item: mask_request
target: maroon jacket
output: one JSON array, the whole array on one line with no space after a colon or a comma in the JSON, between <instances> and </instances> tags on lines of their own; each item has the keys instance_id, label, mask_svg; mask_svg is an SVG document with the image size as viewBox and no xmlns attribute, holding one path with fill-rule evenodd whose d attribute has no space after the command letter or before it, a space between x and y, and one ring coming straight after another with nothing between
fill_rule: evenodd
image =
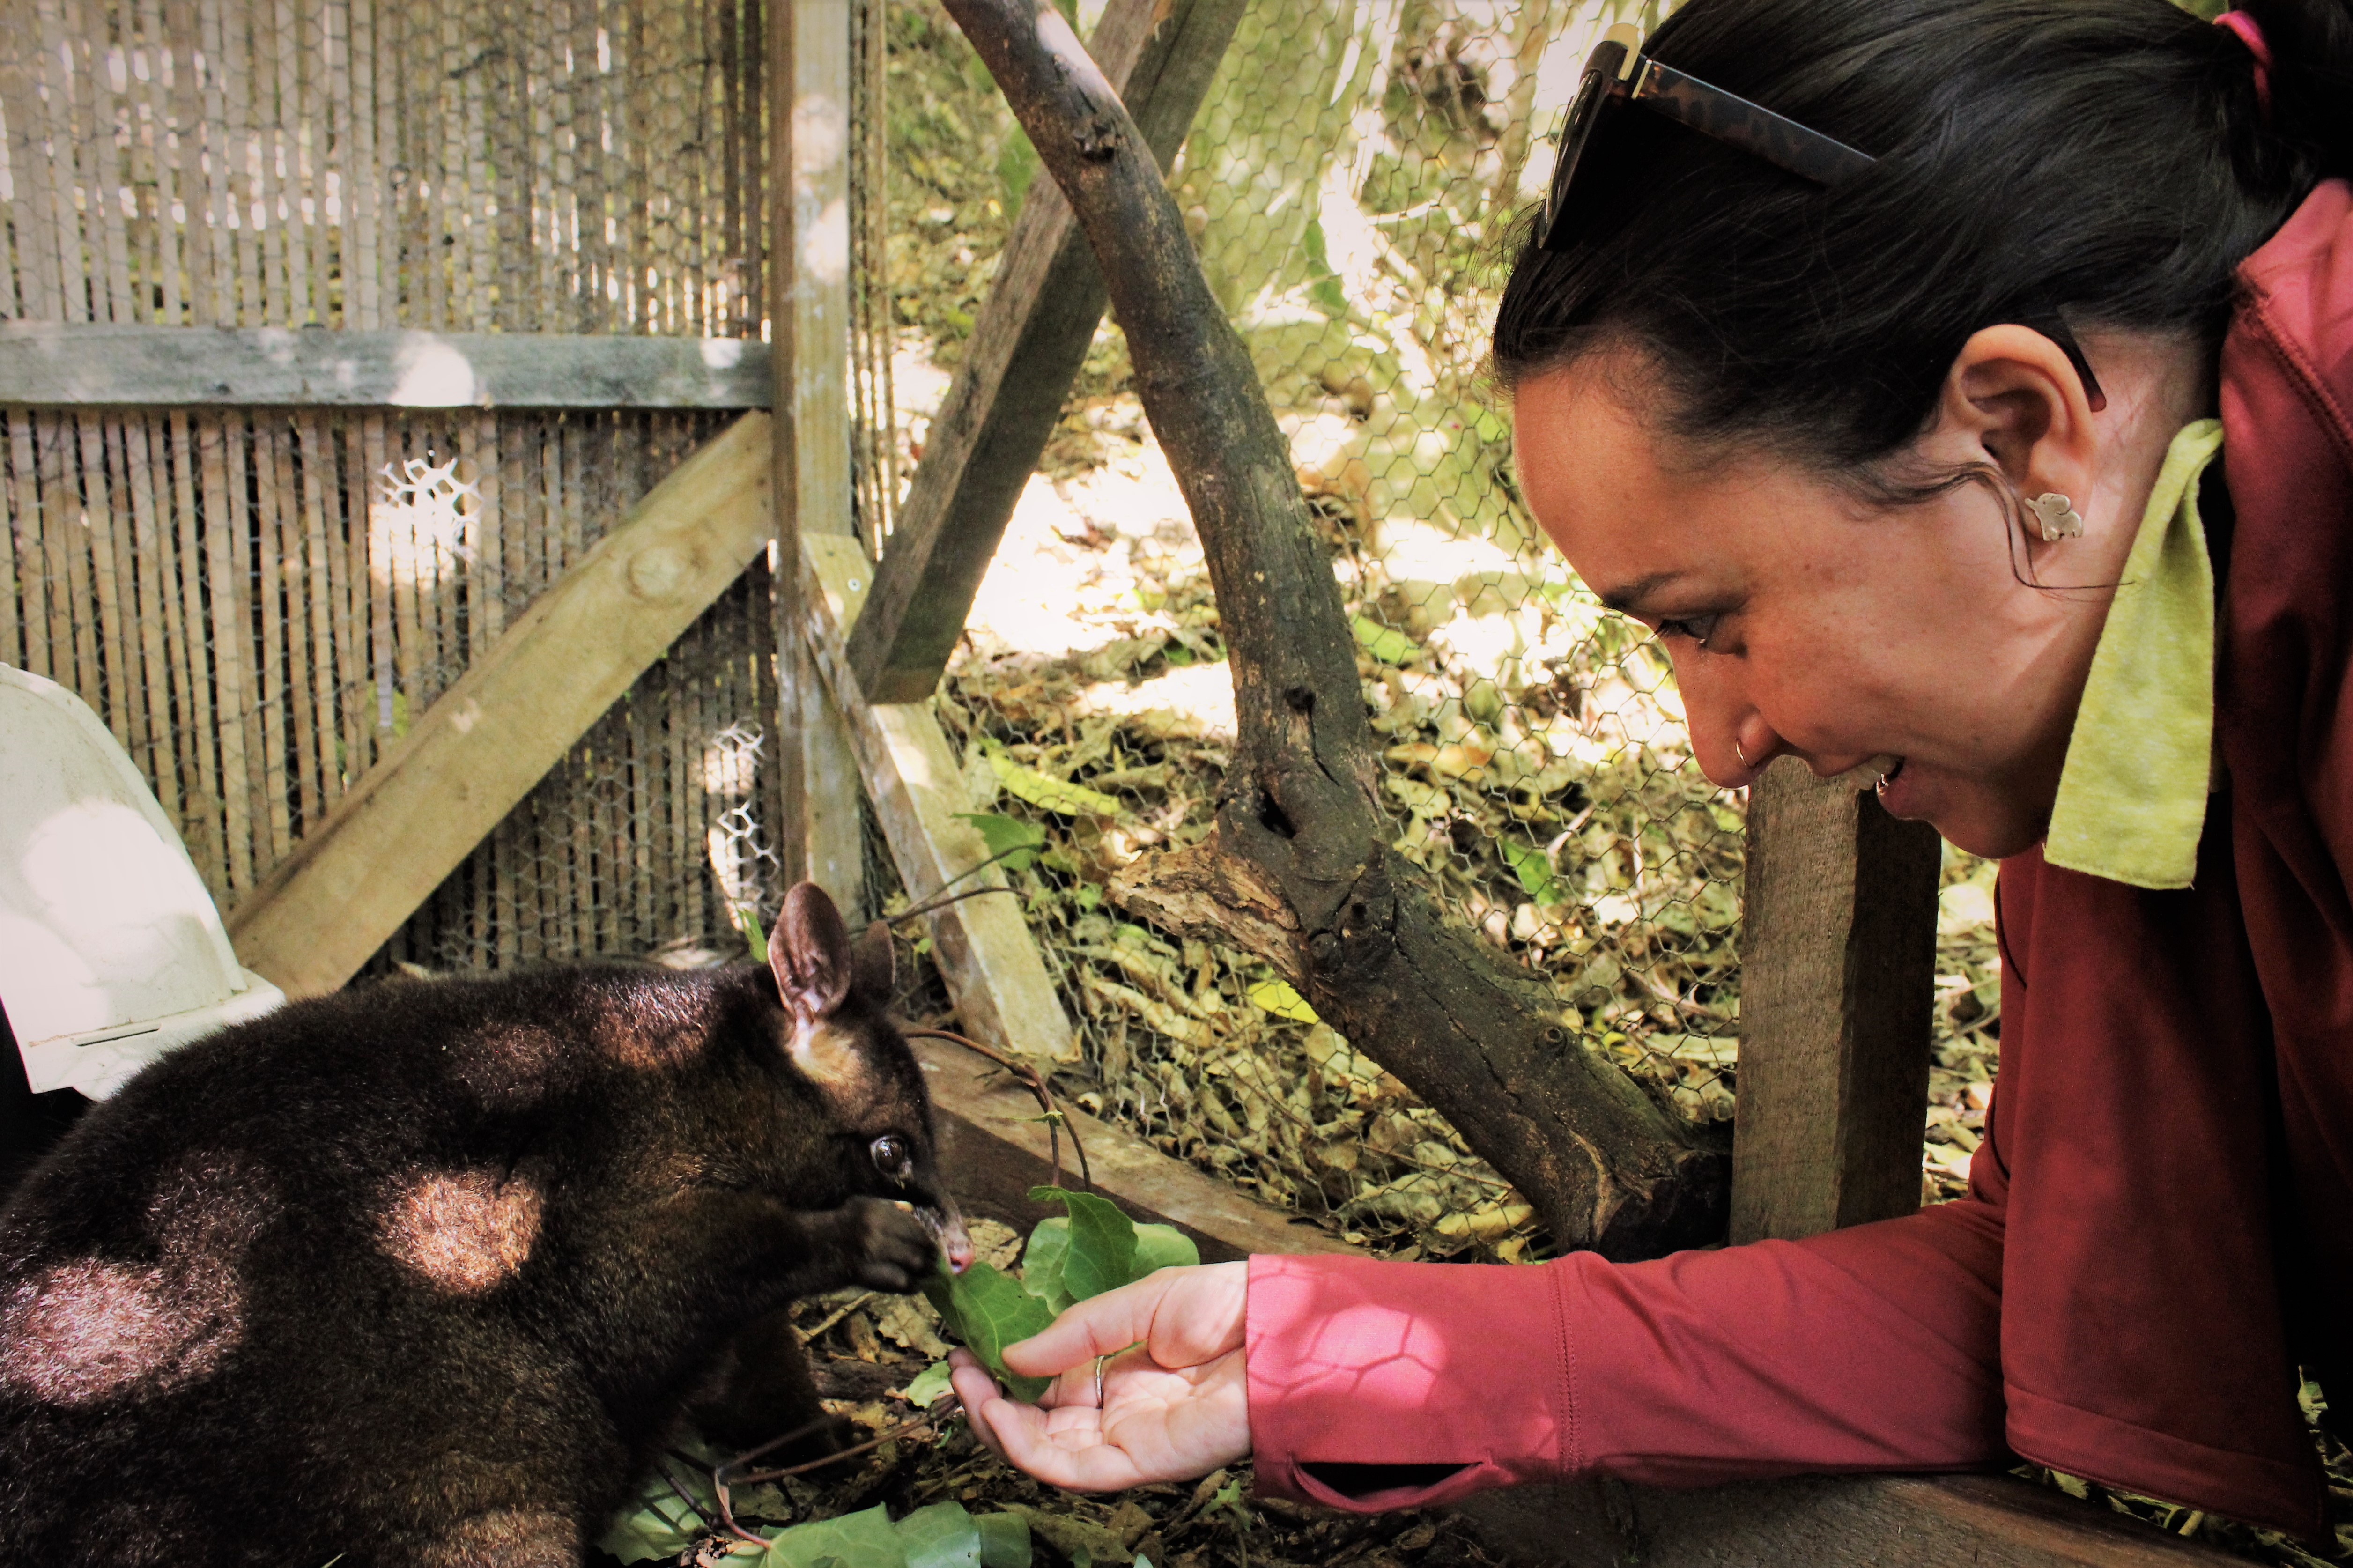
<instances>
[{"instance_id":1,"label":"maroon jacket","mask_svg":"<svg viewBox=\"0 0 2353 1568\"><path fill-rule=\"evenodd\" d=\"M2353 190L2330 181L2241 270L2245 291L2221 354L2226 476L2234 502L2218 640L2218 744L2226 774L2211 806L2193 890L2152 892L2050 867L2033 851L2002 866L2003 1039L1999 1088L1967 1198L1876 1226L1620 1267L1585 1254L1523 1268L1385 1264L1355 1258L1254 1258L1247 1328L1250 1395L1261 1485L1278 1495L1360 1509L1444 1500L1486 1486L1599 1472L1651 1483L1693 1484L1810 1471L1958 1468L2003 1463L2011 1452L2061 1470L2310 1536L2326 1536L2323 1479L2295 1398L2299 1360L2353 1410L2353 693L2346 682L2353 613ZM1366 1465L1461 1466L1451 1475L1324 1469Z\"/></svg>"}]
</instances>

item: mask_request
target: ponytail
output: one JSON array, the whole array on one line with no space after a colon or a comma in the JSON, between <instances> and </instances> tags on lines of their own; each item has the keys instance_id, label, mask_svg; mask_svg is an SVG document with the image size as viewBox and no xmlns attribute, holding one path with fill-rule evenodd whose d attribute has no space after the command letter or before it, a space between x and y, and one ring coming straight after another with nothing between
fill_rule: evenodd
<instances>
[{"instance_id":1,"label":"ponytail","mask_svg":"<svg viewBox=\"0 0 2353 1568\"><path fill-rule=\"evenodd\" d=\"M2258 26L2271 53L2269 131L2304 162L2314 177L2353 176L2353 0L2249 0L2236 7Z\"/></svg>"},{"instance_id":2,"label":"ponytail","mask_svg":"<svg viewBox=\"0 0 2353 1568\"><path fill-rule=\"evenodd\" d=\"M1929 423L1947 369L1970 334L1988 325L2062 316L2072 326L2219 339L2229 320L2238 265L2282 225L2320 178L2353 174L2353 0L2242 0L2272 56L2263 106L2249 43L2163 0L1689 0L1649 41L1652 56L1874 156L1872 168L1828 191L1654 116L1621 116L1607 154L1612 221L1565 253L1542 252L1525 235L1497 315L1493 364L1505 387L1607 343L1636 351L1654 374L1670 437L1770 447L1820 470L1872 479Z\"/></svg>"}]
</instances>

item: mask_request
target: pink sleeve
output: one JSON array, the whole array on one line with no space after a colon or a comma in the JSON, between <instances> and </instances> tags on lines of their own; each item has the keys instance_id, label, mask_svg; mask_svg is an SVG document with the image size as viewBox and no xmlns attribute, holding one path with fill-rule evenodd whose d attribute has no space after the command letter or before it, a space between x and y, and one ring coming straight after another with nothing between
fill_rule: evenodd
<instances>
[{"instance_id":1,"label":"pink sleeve","mask_svg":"<svg viewBox=\"0 0 2353 1568\"><path fill-rule=\"evenodd\" d=\"M1978 1198L1796 1242L1766 1242L1620 1266L1584 1253L1536 1267L1400 1264L1342 1257L1252 1257L1246 1331L1249 1398L1260 1488L1272 1496L1364 1510L1442 1502L1489 1487L1599 1473L1632 1481L1686 1486L1810 1471L1960 1468L1997 1462L2006 1452L1998 1345L2002 1209Z\"/></svg>"}]
</instances>

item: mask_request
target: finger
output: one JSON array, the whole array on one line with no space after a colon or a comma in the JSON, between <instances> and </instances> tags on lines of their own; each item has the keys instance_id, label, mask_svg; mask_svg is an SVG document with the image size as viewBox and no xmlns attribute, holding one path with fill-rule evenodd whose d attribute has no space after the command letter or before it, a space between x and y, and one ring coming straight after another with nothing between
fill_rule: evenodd
<instances>
[{"instance_id":1,"label":"finger","mask_svg":"<svg viewBox=\"0 0 2353 1568\"><path fill-rule=\"evenodd\" d=\"M1006 1458L1006 1449L985 1413L989 1404L1007 1404L996 1382L968 1352L959 1348L950 1352L951 1384L976 1437L1001 1459Z\"/></svg>"},{"instance_id":2,"label":"finger","mask_svg":"<svg viewBox=\"0 0 2353 1568\"><path fill-rule=\"evenodd\" d=\"M1240 1347L1247 1291L1247 1265L1234 1263L1163 1269L1144 1279L1075 1304L1040 1333L1005 1349L1006 1365L1029 1376L1057 1376L1093 1358L1144 1341L1161 1365L1193 1365Z\"/></svg>"}]
</instances>

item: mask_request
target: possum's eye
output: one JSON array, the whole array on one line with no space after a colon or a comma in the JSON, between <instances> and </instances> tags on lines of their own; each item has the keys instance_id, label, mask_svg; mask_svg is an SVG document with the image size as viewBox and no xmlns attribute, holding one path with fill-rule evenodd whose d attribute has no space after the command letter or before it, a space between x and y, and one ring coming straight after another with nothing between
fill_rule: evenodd
<instances>
[{"instance_id":1,"label":"possum's eye","mask_svg":"<svg viewBox=\"0 0 2353 1568\"><path fill-rule=\"evenodd\" d=\"M894 1182L904 1183L913 1175L913 1164L911 1152L904 1140L896 1135L886 1134L874 1140L871 1146L871 1158L879 1172Z\"/></svg>"}]
</instances>

